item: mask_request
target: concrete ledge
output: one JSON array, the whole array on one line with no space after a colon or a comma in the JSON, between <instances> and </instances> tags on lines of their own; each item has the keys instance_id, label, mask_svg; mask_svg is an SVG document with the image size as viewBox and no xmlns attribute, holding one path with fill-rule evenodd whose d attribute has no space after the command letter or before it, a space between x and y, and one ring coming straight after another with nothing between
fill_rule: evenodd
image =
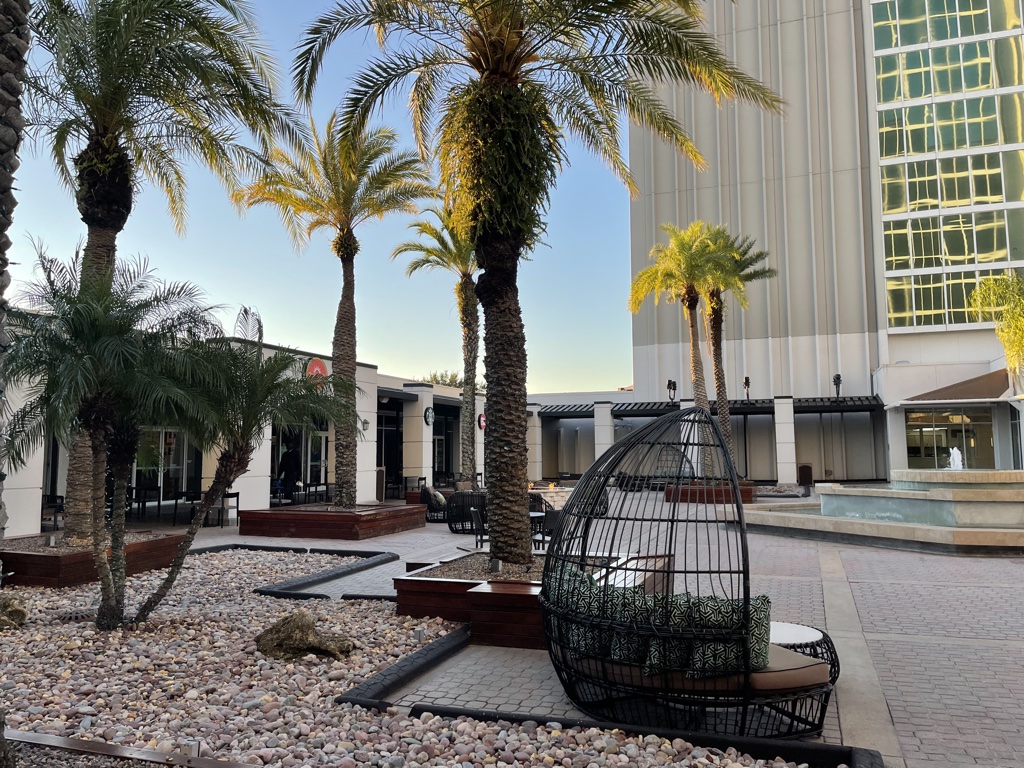
<instances>
[{"instance_id":1,"label":"concrete ledge","mask_svg":"<svg viewBox=\"0 0 1024 768\"><path fill-rule=\"evenodd\" d=\"M189 756L179 753L164 753L132 747L127 747L100 742L83 740L9 729L4 729L4 735L9 742L41 747L48 747L80 754L99 755L137 762L144 762L170 766L187 766L191 768L245 768L245 764L218 759Z\"/></svg>"}]
</instances>

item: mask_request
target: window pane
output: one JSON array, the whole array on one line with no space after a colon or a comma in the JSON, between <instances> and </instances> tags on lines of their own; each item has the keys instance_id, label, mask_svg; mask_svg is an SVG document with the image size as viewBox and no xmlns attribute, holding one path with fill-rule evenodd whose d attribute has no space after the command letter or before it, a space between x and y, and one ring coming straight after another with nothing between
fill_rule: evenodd
<instances>
[{"instance_id":1,"label":"window pane","mask_svg":"<svg viewBox=\"0 0 1024 768\"><path fill-rule=\"evenodd\" d=\"M938 103L934 105L936 119L938 147L940 151L946 151L965 148L967 143L966 121L964 103L960 101Z\"/></svg>"},{"instance_id":2,"label":"window pane","mask_svg":"<svg viewBox=\"0 0 1024 768\"><path fill-rule=\"evenodd\" d=\"M908 209L912 211L937 208L939 203L937 164L935 160L926 160L908 164L907 169L908 192L907 201Z\"/></svg>"},{"instance_id":3,"label":"window pane","mask_svg":"<svg viewBox=\"0 0 1024 768\"><path fill-rule=\"evenodd\" d=\"M903 164L881 166L882 197L883 213L898 213L907 211L906 190Z\"/></svg>"},{"instance_id":4,"label":"window pane","mask_svg":"<svg viewBox=\"0 0 1024 768\"><path fill-rule=\"evenodd\" d=\"M913 325L913 312L911 294L912 286L910 276L886 279L888 327L907 327Z\"/></svg>"},{"instance_id":5,"label":"window pane","mask_svg":"<svg viewBox=\"0 0 1024 768\"><path fill-rule=\"evenodd\" d=\"M942 234L944 250L945 265L954 266L974 263L974 237L972 219L970 213L943 217L942 222L943 229Z\"/></svg>"},{"instance_id":6,"label":"window pane","mask_svg":"<svg viewBox=\"0 0 1024 768\"><path fill-rule=\"evenodd\" d=\"M1010 144L1024 142L1024 92L999 96L999 119L1004 143Z\"/></svg>"},{"instance_id":7,"label":"window pane","mask_svg":"<svg viewBox=\"0 0 1024 768\"><path fill-rule=\"evenodd\" d=\"M884 110L878 113L880 157L884 158L901 156L906 154L903 129L903 110Z\"/></svg>"},{"instance_id":8,"label":"window pane","mask_svg":"<svg viewBox=\"0 0 1024 768\"><path fill-rule=\"evenodd\" d=\"M971 157L972 178L975 204L997 203L1003 201L1002 188L1002 182L1000 172L1000 159L998 154L975 155Z\"/></svg>"},{"instance_id":9,"label":"window pane","mask_svg":"<svg viewBox=\"0 0 1024 768\"><path fill-rule=\"evenodd\" d=\"M885 268L888 270L909 269L911 265L910 254L909 223L906 220L883 222L883 233L885 252Z\"/></svg>"},{"instance_id":10,"label":"window pane","mask_svg":"<svg viewBox=\"0 0 1024 768\"><path fill-rule=\"evenodd\" d=\"M1016 0L990 0L990 7L992 31L999 31L1020 29L1022 25L1021 17Z\"/></svg>"},{"instance_id":11,"label":"window pane","mask_svg":"<svg viewBox=\"0 0 1024 768\"><path fill-rule=\"evenodd\" d=\"M964 76L964 89L969 91L990 88L992 84L991 64L988 40L962 45L962 57Z\"/></svg>"},{"instance_id":12,"label":"window pane","mask_svg":"<svg viewBox=\"0 0 1024 768\"><path fill-rule=\"evenodd\" d=\"M879 103L887 103L899 100L902 96L898 59L896 55L876 57L876 72L877 96Z\"/></svg>"},{"instance_id":13,"label":"window pane","mask_svg":"<svg viewBox=\"0 0 1024 768\"><path fill-rule=\"evenodd\" d=\"M1009 246L1009 255L1011 260L1024 260L1024 208L1019 208L1015 209L1007 209L1005 213L1007 224L1007 234Z\"/></svg>"},{"instance_id":14,"label":"window pane","mask_svg":"<svg viewBox=\"0 0 1024 768\"><path fill-rule=\"evenodd\" d=\"M959 93L963 91L963 84L960 57L960 46L956 45L933 49L932 54L932 68L935 94L944 94Z\"/></svg>"},{"instance_id":15,"label":"window pane","mask_svg":"<svg viewBox=\"0 0 1024 768\"><path fill-rule=\"evenodd\" d=\"M998 126L995 97L990 96L977 99L969 99L966 103L966 114L968 130L968 141L971 146L989 146L999 143Z\"/></svg>"},{"instance_id":16,"label":"window pane","mask_svg":"<svg viewBox=\"0 0 1024 768\"><path fill-rule=\"evenodd\" d=\"M913 253L913 265L915 269L938 267L942 265L942 246L939 219L935 217L927 217L920 219L915 219L910 222Z\"/></svg>"},{"instance_id":17,"label":"window pane","mask_svg":"<svg viewBox=\"0 0 1024 768\"><path fill-rule=\"evenodd\" d=\"M961 324L974 322L973 313L968 310L969 304L969 298L976 286L976 273L971 271L948 274L946 278L947 322Z\"/></svg>"},{"instance_id":18,"label":"window pane","mask_svg":"<svg viewBox=\"0 0 1024 768\"><path fill-rule=\"evenodd\" d=\"M928 50L919 50L906 53L901 55L901 64L903 71L903 98L910 100L924 97L932 94L930 63L930 54Z\"/></svg>"},{"instance_id":19,"label":"window pane","mask_svg":"<svg viewBox=\"0 0 1024 768\"><path fill-rule=\"evenodd\" d=\"M961 35L965 37L989 33L989 26L987 8L988 0L959 0L959 18Z\"/></svg>"},{"instance_id":20,"label":"window pane","mask_svg":"<svg viewBox=\"0 0 1024 768\"><path fill-rule=\"evenodd\" d=\"M957 0L929 0L929 23L931 40L939 41L958 38L957 7Z\"/></svg>"},{"instance_id":21,"label":"window pane","mask_svg":"<svg viewBox=\"0 0 1024 768\"><path fill-rule=\"evenodd\" d=\"M1024 151L1018 150L1002 152L1002 159L1004 172L1005 200L1014 202L1024 201Z\"/></svg>"},{"instance_id":22,"label":"window pane","mask_svg":"<svg viewBox=\"0 0 1024 768\"><path fill-rule=\"evenodd\" d=\"M952 207L969 206L971 202L971 178L969 168L968 158L964 156L951 157L938 160L941 181L942 199L942 207Z\"/></svg>"},{"instance_id":23,"label":"window pane","mask_svg":"<svg viewBox=\"0 0 1024 768\"><path fill-rule=\"evenodd\" d=\"M931 275L920 275L914 276L914 295L915 309L914 313L915 325L920 326L942 325L945 321L945 311L943 295L943 277L940 273Z\"/></svg>"},{"instance_id":24,"label":"window pane","mask_svg":"<svg viewBox=\"0 0 1024 768\"><path fill-rule=\"evenodd\" d=\"M928 42L928 28L926 18L926 0L899 0L898 7L900 34L900 45L905 46Z\"/></svg>"},{"instance_id":25,"label":"window pane","mask_svg":"<svg viewBox=\"0 0 1024 768\"><path fill-rule=\"evenodd\" d=\"M897 47L898 43L896 16L896 5L895 0L874 4L872 8L874 27L874 42L876 51Z\"/></svg>"},{"instance_id":26,"label":"window pane","mask_svg":"<svg viewBox=\"0 0 1024 768\"><path fill-rule=\"evenodd\" d=\"M976 212L974 225L977 243L977 257L979 262L993 262L1006 260L1008 256L1004 215L1002 211Z\"/></svg>"},{"instance_id":27,"label":"window pane","mask_svg":"<svg viewBox=\"0 0 1024 768\"><path fill-rule=\"evenodd\" d=\"M1024 83L1024 44L1024 38L1018 36L994 39L994 63L996 87L1010 87Z\"/></svg>"},{"instance_id":28,"label":"window pane","mask_svg":"<svg viewBox=\"0 0 1024 768\"><path fill-rule=\"evenodd\" d=\"M933 127L932 105L921 105L905 109L905 120L908 154L916 154L929 153L935 151L935 139Z\"/></svg>"}]
</instances>

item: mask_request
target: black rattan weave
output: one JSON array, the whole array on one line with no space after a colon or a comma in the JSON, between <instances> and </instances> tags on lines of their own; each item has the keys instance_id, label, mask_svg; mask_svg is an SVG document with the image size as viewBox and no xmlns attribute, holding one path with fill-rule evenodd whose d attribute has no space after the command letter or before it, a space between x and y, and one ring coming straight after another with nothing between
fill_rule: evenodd
<instances>
[{"instance_id":1,"label":"black rattan weave","mask_svg":"<svg viewBox=\"0 0 1024 768\"><path fill-rule=\"evenodd\" d=\"M486 493L477 491L459 491L452 494L447 503L448 510L447 521L450 531L459 534L474 535L475 531L470 509L475 508L480 512L484 521L486 521Z\"/></svg>"},{"instance_id":2,"label":"black rattan weave","mask_svg":"<svg viewBox=\"0 0 1024 768\"><path fill-rule=\"evenodd\" d=\"M421 489L420 494L420 503L426 505L425 520L429 523L443 523L447 522L447 503L442 503L438 501L435 488L427 486Z\"/></svg>"},{"instance_id":3,"label":"black rattan weave","mask_svg":"<svg viewBox=\"0 0 1024 768\"><path fill-rule=\"evenodd\" d=\"M569 697L580 709L600 719L630 725L763 737L793 737L820 733L831 692L826 669L820 665L794 689L778 691L778 678L756 672L771 663L773 671L794 663L789 651L769 645L770 600L750 593L746 535L737 477L713 417L704 409L694 408L661 417L612 446L582 477L562 511L559 525L548 548L540 600L551 661Z\"/></svg>"}]
</instances>

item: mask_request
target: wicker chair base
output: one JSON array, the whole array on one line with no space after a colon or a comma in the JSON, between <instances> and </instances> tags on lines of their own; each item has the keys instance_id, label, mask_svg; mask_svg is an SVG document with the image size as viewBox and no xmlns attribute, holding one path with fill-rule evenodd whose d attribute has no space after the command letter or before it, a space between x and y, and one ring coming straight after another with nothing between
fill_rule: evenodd
<instances>
[{"instance_id":1,"label":"wicker chair base","mask_svg":"<svg viewBox=\"0 0 1024 768\"><path fill-rule=\"evenodd\" d=\"M448 520L447 515L447 509L431 509L428 507L425 517L426 523L447 523Z\"/></svg>"}]
</instances>

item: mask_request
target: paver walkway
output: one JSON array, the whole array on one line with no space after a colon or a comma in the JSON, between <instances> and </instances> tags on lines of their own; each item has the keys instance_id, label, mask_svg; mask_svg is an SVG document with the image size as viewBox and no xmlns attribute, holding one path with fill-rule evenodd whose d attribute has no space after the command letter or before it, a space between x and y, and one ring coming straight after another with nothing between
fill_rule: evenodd
<instances>
[{"instance_id":1,"label":"paver walkway","mask_svg":"<svg viewBox=\"0 0 1024 768\"><path fill-rule=\"evenodd\" d=\"M806 623L825 628L836 642L842 666L823 739L880 750L890 768L960 768L973 765L1011 766L1024 763L1024 589L1024 559L970 558L908 552L751 534L749 544L753 590L767 592L773 599L773 619ZM564 695L544 652L473 646L389 698L399 703L434 702L540 714L577 715ZM239 537L236 529L203 529L197 545L232 542L332 547L366 551L392 551L402 560L313 590L341 594L384 594L394 573L403 572L405 562L425 562L472 546L470 538L451 535L443 525L358 542Z\"/></svg>"}]
</instances>

